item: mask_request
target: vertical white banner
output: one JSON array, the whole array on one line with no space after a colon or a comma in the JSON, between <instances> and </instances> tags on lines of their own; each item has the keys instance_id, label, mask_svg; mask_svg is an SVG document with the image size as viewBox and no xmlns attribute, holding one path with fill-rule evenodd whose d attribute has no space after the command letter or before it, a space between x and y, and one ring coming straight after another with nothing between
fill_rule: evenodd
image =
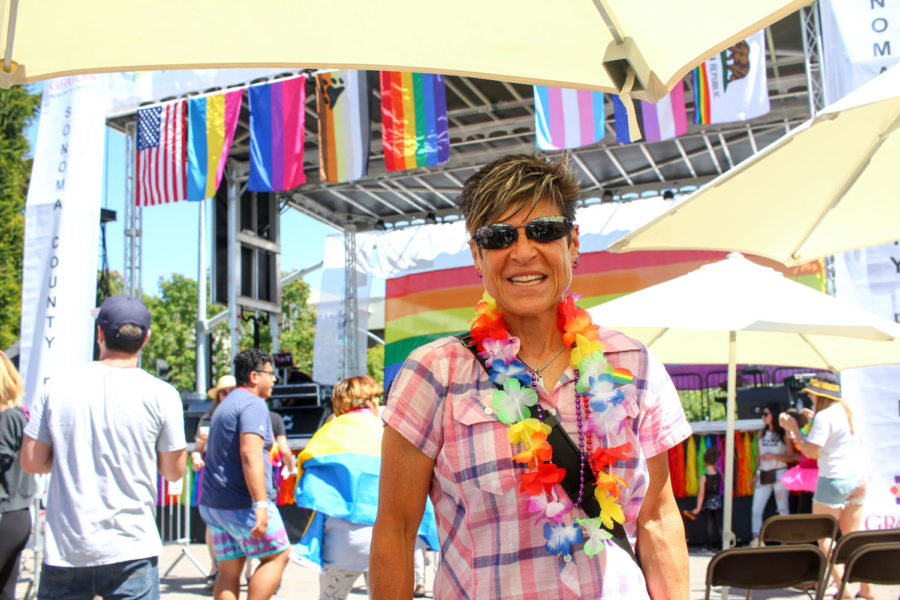
<instances>
[{"instance_id":1,"label":"vertical white banner","mask_svg":"<svg viewBox=\"0 0 900 600\"><path fill-rule=\"evenodd\" d=\"M92 360L94 323L90 311L95 306L104 154L107 87L106 75L84 75L50 80L44 86L37 143L26 203L20 356L20 367L26 386L25 403L31 405L39 388L55 371Z\"/></svg>"},{"instance_id":2,"label":"vertical white banner","mask_svg":"<svg viewBox=\"0 0 900 600\"><path fill-rule=\"evenodd\" d=\"M900 4L892 0L871 0L864 2L850 2L846 0L823 0L819 3L820 11L824 65L826 102L833 103L900 61Z\"/></svg>"},{"instance_id":3,"label":"vertical white banner","mask_svg":"<svg viewBox=\"0 0 900 600\"><path fill-rule=\"evenodd\" d=\"M333 385L342 379L344 370L344 341L349 334L345 330L345 297L344 238L340 234L327 236L325 247L321 295L317 308L317 316L314 348L313 379L320 384ZM357 273L357 339L359 375L366 375L367 333L371 277L358 268ZM357 248L366 245L367 234L356 233Z\"/></svg>"},{"instance_id":4,"label":"vertical white banner","mask_svg":"<svg viewBox=\"0 0 900 600\"><path fill-rule=\"evenodd\" d=\"M862 444L866 463L863 467L868 477L866 502L864 506L863 529L900 528L900 463L896 460L900 453L900 372L900 365L847 370L841 374L842 392L853 410L855 430ZM891 243L845 253L835 257L835 286L838 297L900 323L900 244Z\"/></svg>"}]
</instances>

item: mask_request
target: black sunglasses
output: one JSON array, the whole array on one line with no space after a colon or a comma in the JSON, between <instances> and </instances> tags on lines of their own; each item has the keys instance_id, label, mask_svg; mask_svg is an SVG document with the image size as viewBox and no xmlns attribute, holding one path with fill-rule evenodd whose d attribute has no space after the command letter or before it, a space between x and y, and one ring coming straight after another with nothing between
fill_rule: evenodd
<instances>
[{"instance_id":1,"label":"black sunglasses","mask_svg":"<svg viewBox=\"0 0 900 600\"><path fill-rule=\"evenodd\" d=\"M514 243L518 238L518 228L524 228L527 238L540 243L547 243L560 239L569 233L574 227L574 223L565 217L559 216L547 216L537 218L524 225L514 226L507 224L494 224L484 226L475 231L473 238L477 246L482 249L503 249Z\"/></svg>"}]
</instances>

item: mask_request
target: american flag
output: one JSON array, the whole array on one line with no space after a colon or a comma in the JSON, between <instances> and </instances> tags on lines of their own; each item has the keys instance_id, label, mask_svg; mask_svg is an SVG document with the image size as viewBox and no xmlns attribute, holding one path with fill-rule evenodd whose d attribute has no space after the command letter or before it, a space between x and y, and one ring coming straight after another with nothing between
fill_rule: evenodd
<instances>
[{"instance_id":1,"label":"american flag","mask_svg":"<svg viewBox=\"0 0 900 600\"><path fill-rule=\"evenodd\" d=\"M185 124L186 101L181 100L161 105L137 110L136 174L137 206L148 206L179 201L185 199L186 173L186 144L187 130Z\"/></svg>"}]
</instances>

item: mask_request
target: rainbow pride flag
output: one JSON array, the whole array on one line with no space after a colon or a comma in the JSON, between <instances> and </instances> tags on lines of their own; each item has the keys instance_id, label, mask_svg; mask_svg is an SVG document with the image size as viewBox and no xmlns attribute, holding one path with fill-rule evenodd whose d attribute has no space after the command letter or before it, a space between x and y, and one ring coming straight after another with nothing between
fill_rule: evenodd
<instances>
[{"instance_id":1,"label":"rainbow pride flag","mask_svg":"<svg viewBox=\"0 0 900 600\"><path fill-rule=\"evenodd\" d=\"M474 268L470 266L414 274L388 279L386 283L385 322L385 385L386 389L412 350L437 338L467 331L474 316L474 307L484 291L482 279L477 278ZM690 272L705 264L725 259L727 252L701 251L637 251L626 253L593 252L581 254L580 264L573 277L572 290L582 295L579 305L588 308ZM750 260L772 268L815 289L824 290L824 268L821 261L790 268L764 258L747 256Z\"/></svg>"},{"instance_id":2,"label":"rainbow pride flag","mask_svg":"<svg viewBox=\"0 0 900 600\"><path fill-rule=\"evenodd\" d=\"M316 76L316 99L317 103L320 170L321 181L336 182L350 181L362 178L367 171L370 134L367 71L348 70L321 73Z\"/></svg>"},{"instance_id":3,"label":"rainbow pride flag","mask_svg":"<svg viewBox=\"0 0 900 600\"><path fill-rule=\"evenodd\" d=\"M394 171L443 164L449 159L449 137L444 79L442 75L381 71L380 76L382 122L382 137L386 171Z\"/></svg>"},{"instance_id":4,"label":"rainbow pride flag","mask_svg":"<svg viewBox=\"0 0 900 600\"><path fill-rule=\"evenodd\" d=\"M264 85L252 87L248 89L250 112L250 168L248 189L252 191L282 191L291 189L306 182L303 166L303 148L305 137L305 96L306 76L301 76Z\"/></svg>"},{"instance_id":5,"label":"rainbow pride flag","mask_svg":"<svg viewBox=\"0 0 900 600\"><path fill-rule=\"evenodd\" d=\"M706 67L706 63L702 63L692 71L693 85L694 115L694 124L707 124L711 123L710 86Z\"/></svg>"},{"instance_id":6,"label":"rainbow pride flag","mask_svg":"<svg viewBox=\"0 0 900 600\"><path fill-rule=\"evenodd\" d=\"M189 117L187 159L187 200L201 200L214 196L221 180L229 152L234 136L241 107L243 90L238 90L220 94L187 100Z\"/></svg>"},{"instance_id":7,"label":"rainbow pride flag","mask_svg":"<svg viewBox=\"0 0 900 600\"><path fill-rule=\"evenodd\" d=\"M605 110L603 93L586 90L580 90L534 85L534 93L536 144L540 150L559 150L595 144L605 137Z\"/></svg>"}]
</instances>

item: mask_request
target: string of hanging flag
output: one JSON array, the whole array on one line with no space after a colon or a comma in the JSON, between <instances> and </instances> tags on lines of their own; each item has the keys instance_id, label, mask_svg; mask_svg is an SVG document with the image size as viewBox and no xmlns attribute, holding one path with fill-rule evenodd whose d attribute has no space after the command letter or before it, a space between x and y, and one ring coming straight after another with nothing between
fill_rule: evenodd
<instances>
[{"instance_id":1,"label":"string of hanging flag","mask_svg":"<svg viewBox=\"0 0 900 600\"><path fill-rule=\"evenodd\" d=\"M147 206L212 197L220 184L241 111L245 88L248 96L250 159L249 190L260 192L278 192L295 188L307 182L304 161L307 80L314 80L318 125L319 181L334 183L358 180L367 174L371 134L370 81L367 71L323 70L140 108L137 113L135 186L137 205ZM381 135L385 169L389 172L442 165L450 159L450 140L445 83L443 75L381 71L377 81L380 93ZM699 65L689 76L695 124L712 124L752 119L770 111L765 64L764 32L760 31ZM606 102L604 93L533 85L535 146L540 150L557 151L600 143L607 135ZM657 104L624 102L618 96L609 95L616 142L626 144L642 139L652 143L684 135L688 129L685 81L681 81Z\"/></svg>"}]
</instances>

